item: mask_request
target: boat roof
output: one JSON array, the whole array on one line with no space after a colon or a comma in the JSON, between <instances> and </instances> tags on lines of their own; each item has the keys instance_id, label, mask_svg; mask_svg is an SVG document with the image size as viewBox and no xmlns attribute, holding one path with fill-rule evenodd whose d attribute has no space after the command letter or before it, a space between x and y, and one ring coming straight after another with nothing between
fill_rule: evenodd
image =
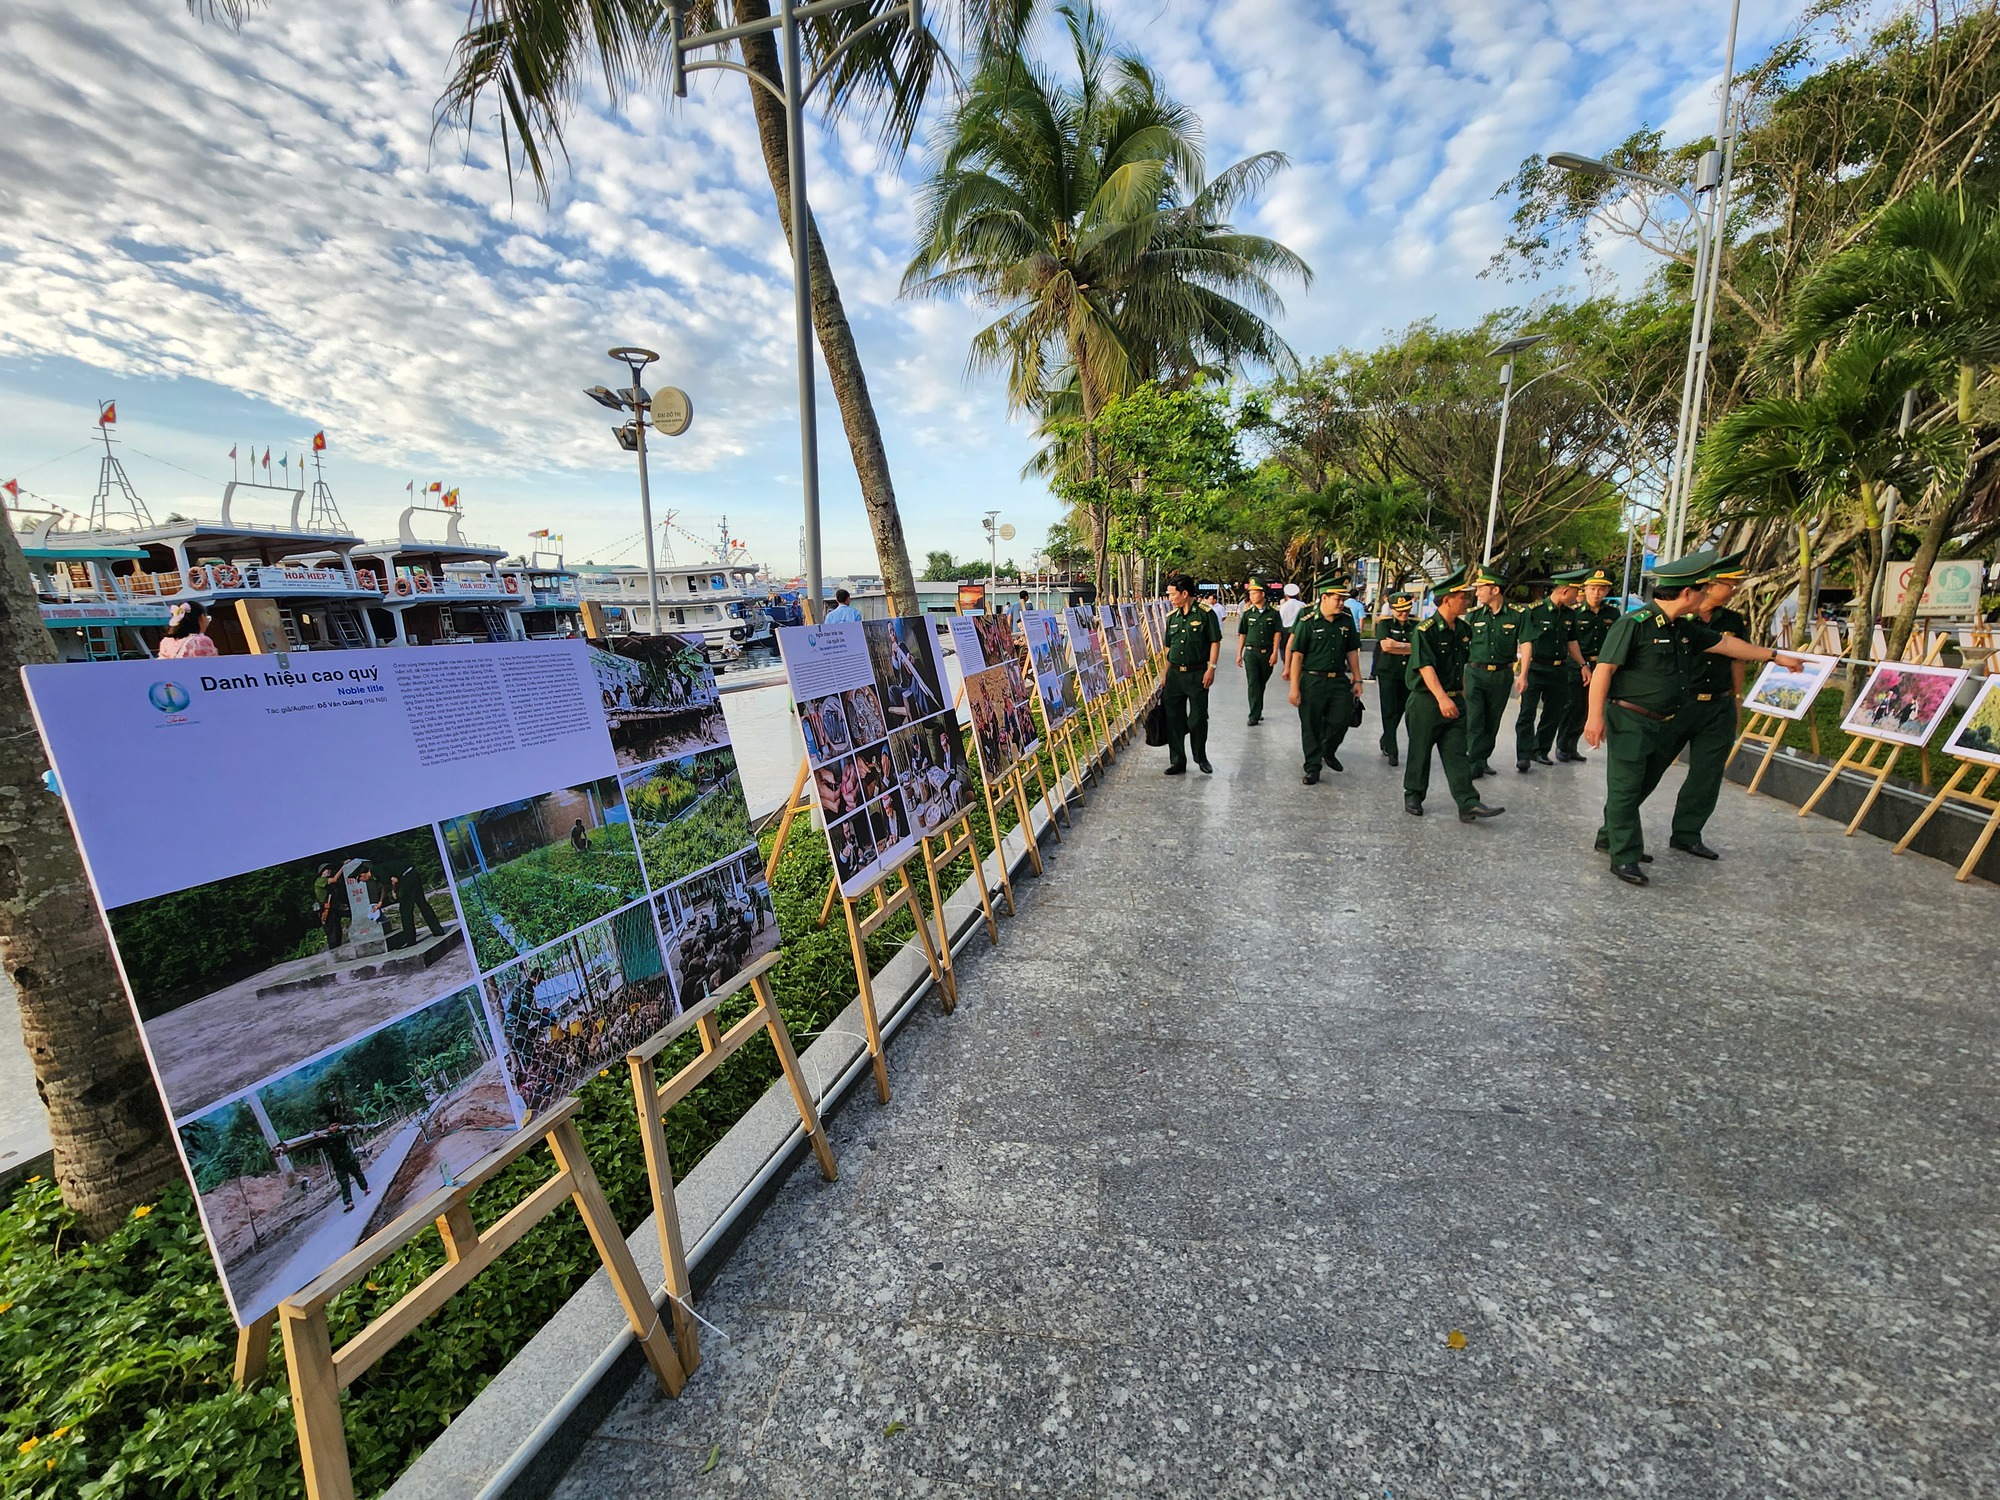
<instances>
[{"instance_id":1,"label":"boat roof","mask_svg":"<svg viewBox=\"0 0 2000 1500\"><path fill-rule=\"evenodd\" d=\"M149 556L145 549L108 543L101 545L45 546L24 546L22 550L24 557L30 560L78 560L83 558L110 560L142 560ZM91 534L79 534L86 544Z\"/></svg>"}]
</instances>

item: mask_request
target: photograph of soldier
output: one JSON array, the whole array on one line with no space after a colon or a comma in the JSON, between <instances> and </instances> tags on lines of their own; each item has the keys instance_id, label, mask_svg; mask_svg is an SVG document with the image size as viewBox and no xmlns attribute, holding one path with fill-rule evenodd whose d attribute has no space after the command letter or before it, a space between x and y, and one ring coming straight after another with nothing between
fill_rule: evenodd
<instances>
[{"instance_id":1,"label":"photograph of soldier","mask_svg":"<svg viewBox=\"0 0 2000 1500\"><path fill-rule=\"evenodd\" d=\"M683 1008L722 987L758 958L778 948L780 935L771 893L765 880L762 863L755 851L746 851L735 859L695 876L655 897L655 907L666 943L667 964Z\"/></svg>"}]
</instances>

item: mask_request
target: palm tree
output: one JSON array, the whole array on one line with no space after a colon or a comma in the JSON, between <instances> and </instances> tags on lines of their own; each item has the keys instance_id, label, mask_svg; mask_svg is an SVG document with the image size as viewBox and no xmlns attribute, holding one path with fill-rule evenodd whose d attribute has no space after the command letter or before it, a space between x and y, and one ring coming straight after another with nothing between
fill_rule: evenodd
<instances>
[{"instance_id":1,"label":"palm tree","mask_svg":"<svg viewBox=\"0 0 2000 1500\"><path fill-rule=\"evenodd\" d=\"M922 191L918 245L902 282L905 295L971 295L1002 314L973 338L969 370L1005 370L1011 410L1048 409L1073 382L1081 437L1074 454L1082 481L1100 477L1095 422L1108 401L1155 379L1171 384L1253 363L1290 369L1295 360L1267 318L1282 311L1273 278L1311 279L1303 260L1274 240L1235 232L1227 217L1287 163L1281 153L1263 152L1206 179L1195 115L1170 99L1142 60L1112 46L1097 12L1085 1L1058 6L1067 29L1075 77L1067 82L1011 53L988 55L937 134L934 173ZM1098 588L1109 590L1109 515L1089 514Z\"/></svg>"}]
</instances>

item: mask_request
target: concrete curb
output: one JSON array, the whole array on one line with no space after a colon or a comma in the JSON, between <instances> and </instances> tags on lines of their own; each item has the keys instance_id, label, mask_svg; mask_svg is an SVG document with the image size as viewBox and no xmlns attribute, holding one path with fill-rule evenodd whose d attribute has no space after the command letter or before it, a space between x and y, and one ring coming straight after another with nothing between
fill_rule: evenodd
<instances>
[{"instance_id":1,"label":"concrete curb","mask_svg":"<svg viewBox=\"0 0 2000 1500\"><path fill-rule=\"evenodd\" d=\"M1947 801L1912 842L1909 850L1945 862L1954 869L1964 860L1983 827L1986 817L1959 803ZM1801 806L1825 776L1833 761L1786 747L1775 754L1759 786L1759 795ZM1935 794L1890 779L1858 830L1893 843L1902 838ZM1814 814L1845 824L1859 807L1872 779L1850 771L1842 776L1814 808ZM1744 747L1727 767L1728 780L1746 786L1762 755L1762 748ZM1995 838L1973 871L1973 876L2000 884L2000 838Z\"/></svg>"},{"instance_id":2,"label":"concrete curb","mask_svg":"<svg viewBox=\"0 0 2000 1500\"><path fill-rule=\"evenodd\" d=\"M387 1500L542 1500L560 1480L583 1443L645 1367L603 1270L581 1287L386 1492ZM808 1152L806 1139L784 1081L779 1078L675 1189L692 1279L697 1289L713 1277L769 1200L780 1178ZM872 1077L858 995L800 1056L807 1077L817 1092L823 1122L832 1116L856 1083ZM873 981L886 1044L932 985L922 949L912 942L895 955ZM956 954L984 930L981 906L968 881L945 902L947 930ZM663 1268L654 1218L649 1214L627 1240L657 1303L665 1304ZM997 900L1002 857L1014 880L1028 867L1027 840L1017 827L983 863ZM1047 842L1050 821L1043 803L1030 806L1037 844Z\"/></svg>"}]
</instances>

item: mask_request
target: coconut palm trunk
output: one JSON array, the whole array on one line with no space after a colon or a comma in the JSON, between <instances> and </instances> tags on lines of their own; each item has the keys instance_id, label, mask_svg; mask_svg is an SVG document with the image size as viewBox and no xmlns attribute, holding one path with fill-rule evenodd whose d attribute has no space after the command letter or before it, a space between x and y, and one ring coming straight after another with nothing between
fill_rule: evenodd
<instances>
[{"instance_id":1,"label":"coconut palm trunk","mask_svg":"<svg viewBox=\"0 0 2000 1500\"><path fill-rule=\"evenodd\" d=\"M57 660L36 606L32 580L12 529L0 522L0 958L15 986L38 1093L48 1112L58 1186L87 1236L106 1234L181 1175L180 1165L61 801L41 782L46 767L18 668Z\"/></svg>"},{"instance_id":2,"label":"coconut palm trunk","mask_svg":"<svg viewBox=\"0 0 2000 1500\"><path fill-rule=\"evenodd\" d=\"M909 553L878 420L852 330L815 221L809 213L806 227L814 328L841 415L892 612L900 616L921 614ZM788 244L792 243L789 150L784 105L765 88L751 82L749 89L761 150ZM775 35L764 32L742 40L744 66L777 89L783 84ZM768 0L733 0L734 22L739 25L768 18L772 14ZM813 600L815 615L822 606Z\"/></svg>"}]
</instances>

